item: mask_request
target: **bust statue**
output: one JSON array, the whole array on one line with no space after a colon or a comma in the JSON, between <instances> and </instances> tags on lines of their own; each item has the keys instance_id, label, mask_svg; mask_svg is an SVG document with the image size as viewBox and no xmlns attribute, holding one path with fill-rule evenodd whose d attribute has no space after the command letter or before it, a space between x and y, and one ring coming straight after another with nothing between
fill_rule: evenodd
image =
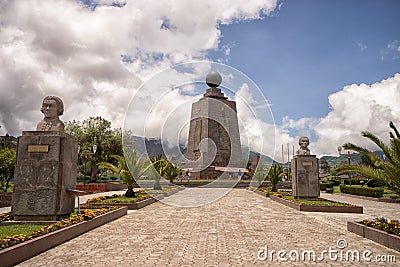
<instances>
[{"instance_id":1,"label":"bust statue","mask_svg":"<svg viewBox=\"0 0 400 267\"><path fill-rule=\"evenodd\" d=\"M299 138L299 143L300 147L297 151L297 155L310 155L310 150L308 148L309 142L309 138L305 136Z\"/></svg>"},{"instance_id":2,"label":"bust statue","mask_svg":"<svg viewBox=\"0 0 400 267\"><path fill-rule=\"evenodd\" d=\"M56 96L46 96L42 102L42 106L40 110L44 115L43 120L38 123L36 130L39 131L57 131L64 132L64 123L58 117L63 114L64 109L62 100Z\"/></svg>"}]
</instances>

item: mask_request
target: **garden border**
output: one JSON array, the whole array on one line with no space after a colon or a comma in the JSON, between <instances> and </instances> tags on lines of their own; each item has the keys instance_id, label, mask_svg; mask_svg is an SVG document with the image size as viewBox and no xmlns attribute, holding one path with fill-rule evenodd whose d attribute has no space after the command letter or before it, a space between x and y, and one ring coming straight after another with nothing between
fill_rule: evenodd
<instances>
[{"instance_id":1,"label":"garden border","mask_svg":"<svg viewBox=\"0 0 400 267\"><path fill-rule=\"evenodd\" d=\"M259 195L263 196L264 197L269 197L270 195L269 194L256 189L257 190L252 191Z\"/></svg>"},{"instance_id":2,"label":"garden border","mask_svg":"<svg viewBox=\"0 0 400 267\"><path fill-rule=\"evenodd\" d=\"M127 214L127 207L122 207L120 208L109 212L96 217L88 221L84 221L55 231L21 243L10 247L0 251L0 261L3 266L13 266L52 248L72 239L91 230L114 220Z\"/></svg>"},{"instance_id":3,"label":"garden border","mask_svg":"<svg viewBox=\"0 0 400 267\"><path fill-rule=\"evenodd\" d=\"M367 226L357 222L348 221L347 224L347 230L360 236L369 239L382 245L400 252L400 237L372 227Z\"/></svg>"},{"instance_id":4,"label":"garden border","mask_svg":"<svg viewBox=\"0 0 400 267\"><path fill-rule=\"evenodd\" d=\"M164 197L168 197L179 192L185 188L179 189L181 188L175 188L175 189L168 191L164 193Z\"/></svg>"},{"instance_id":5,"label":"garden border","mask_svg":"<svg viewBox=\"0 0 400 267\"><path fill-rule=\"evenodd\" d=\"M363 207L361 206L322 206L304 205L292 202L272 195L269 195L270 199L277 202L289 207L295 209L299 211L312 212L322 212L341 213L363 213Z\"/></svg>"}]
</instances>

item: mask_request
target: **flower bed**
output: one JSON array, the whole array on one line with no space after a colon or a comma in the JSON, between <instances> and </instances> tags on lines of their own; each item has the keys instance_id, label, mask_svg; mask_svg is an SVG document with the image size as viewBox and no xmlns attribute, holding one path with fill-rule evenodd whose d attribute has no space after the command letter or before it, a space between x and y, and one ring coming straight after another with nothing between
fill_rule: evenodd
<instances>
[{"instance_id":1,"label":"flower bed","mask_svg":"<svg viewBox=\"0 0 400 267\"><path fill-rule=\"evenodd\" d=\"M351 204L335 202L320 198L317 203L323 201L327 203L331 201L332 205L325 205L317 204L313 205L308 202L310 201L300 200L289 200L284 197L280 197L275 195L270 195L270 199L277 202L300 211L313 212L323 212L346 213L363 213L363 207L350 205Z\"/></svg>"},{"instance_id":2,"label":"flower bed","mask_svg":"<svg viewBox=\"0 0 400 267\"><path fill-rule=\"evenodd\" d=\"M148 193L144 190L140 190L136 192L136 196L132 198L127 198L123 195L119 195L115 194L110 196L102 196L88 200L87 203L94 205L98 207L105 207L110 205L119 206L126 206L130 210L135 210L139 209L156 202L164 198L172 195L184 189L174 187L172 188L168 188L165 190L159 191L161 190L149 190Z\"/></svg>"},{"instance_id":3,"label":"flower bed","mask_svg":"<svg viewBox=\"0 0 400 267\"><path fill-rule=\"evenodd\" d=\"M271 192L267 189L260 187L258 188L254 191L255 193L265 197L269 197L270 193Z\"/></svg>"},{"instance_id":4,"label":"flower bed","mask_svg":"<svg viewBox=\"0 0 400 267\"><path fill-rule=\"evenodd\" d=\"M110 196L101 196L87 200L87 202L85 203L92 204L99 204L97 203L103 204L128 203L134 203L142 201L151 198L151 195L148 194L143 191L145 190L141 190L136 192L136 196L134 197L128 198L123 195L125 194L114 194Z\"/></svg>"},{"instance_id":5,"label":"flower bed","mask_svg":"<svg viewBox=\"0 0 400 267\"><path fill-rule=\"evenodd\" d=\"M377 218L373 220L364 220L360 222L347 222L347 230L361 236L371 240L387 247L400 251L400 224L398 220L387 221L385 218Z\"/></svg>"},{"instance_id":6,"label":"flower bed","mask_svg":"<svg viewBox=\"0 0 400 267\"><path fill-rule=\"evenodd\" d=\"M108 207L106 208L91 210L81 210L80 214L73 215L69 218L42 228L28 236L22 235L14 235L0 240L1 247L0 254L0 261L2 266L12 266L26 260L47 250L69 240L78 236L99 226L109 222L127 214L127 208Z\"/></svg>"}]
</instances>

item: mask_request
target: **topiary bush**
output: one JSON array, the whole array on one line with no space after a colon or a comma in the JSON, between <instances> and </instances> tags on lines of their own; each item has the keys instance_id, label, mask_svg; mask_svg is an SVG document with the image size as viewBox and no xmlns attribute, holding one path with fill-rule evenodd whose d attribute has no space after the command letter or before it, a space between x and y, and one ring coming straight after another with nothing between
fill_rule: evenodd
<instances>
[{"instance_id":1,"label":"topiary bush","mask_svg":"<svg viewBox=\"0 0 400 267\"><path fill-rule=\"evenodd\" d=\"M320 190L322 191L326 191L327 188L333 188L334 184L333 182L326 181L322 181L320 184Z\"/></svg>"},{"instance_id":2,"label":"topiary bush","mask_svg":"<svg viewBox=\"0 0 400 267\"><path fill-rule=\"evenodd\" d=\"M361 187L357 186L357 187L354 186L340 185L340 191L343 193L357 195L371 197L379 198L383 197L384 189L382 188L375 188Z\"/></svg>"}]
</instances>

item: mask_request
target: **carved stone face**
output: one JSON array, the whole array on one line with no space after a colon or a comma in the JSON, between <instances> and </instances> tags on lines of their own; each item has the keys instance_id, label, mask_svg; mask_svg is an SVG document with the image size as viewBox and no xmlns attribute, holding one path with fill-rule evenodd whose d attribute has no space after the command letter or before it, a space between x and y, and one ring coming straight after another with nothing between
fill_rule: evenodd
<instances>
[{"instance_id":1,"label":"carved stone face","mask_svg":"<svg viewBox=\"0 0 400 267\"><path fill-rule=\"evenodd\" d=\"M300 142L300 147L303 148L303 149L308 147L309 143L309 142L308 138L301 138L299 144Z\"/></svg>"},{"instance_id":2,"label":"carved stone face","mask_svg":"<svg viewBox=\"0 0 400 267\"><path fill-rule=\"evenodd\" d=\"M57 106L57 104L55 100L54 99L50 99L48 100L44 100L42 106L42 110L44 114L45 118L51 119L54 118L58 117Z\"/></svg>"}]
</instances>

